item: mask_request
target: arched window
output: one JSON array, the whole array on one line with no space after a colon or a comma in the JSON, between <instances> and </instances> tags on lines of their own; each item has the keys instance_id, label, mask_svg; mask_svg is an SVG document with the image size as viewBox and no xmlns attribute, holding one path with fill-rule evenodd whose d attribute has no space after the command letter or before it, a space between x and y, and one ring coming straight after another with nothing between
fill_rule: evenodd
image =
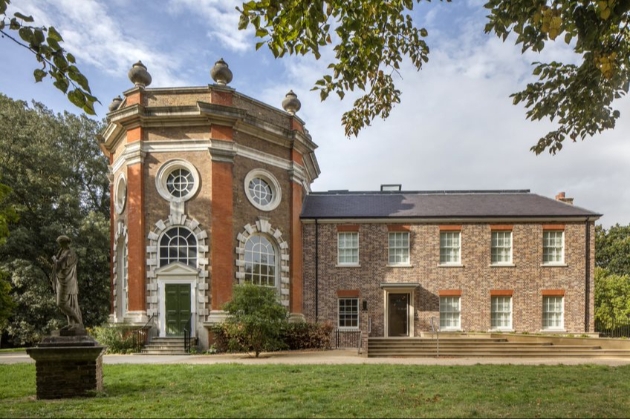
<instances>
[{"instance_id":1,"label":"arched window","mask_svg":"<svg viewBox=\"0 0 630 419\"><path fill-rule=\"evenodd\" d=\"M160 240L160 266L164 266L174 262L180 262L196 268L197 262L197 241L193 232L184 227L175 227L166 231Z\"/></svg>"},{"instance_id":2,"label":"arched window","mask_svg":"<svg viewBox=\"0 0 630 419\"><path fill-rule=\"evenodd\" d=\"M276 251L274 246L265 236L259 235L253 235L247 241L245 245L245 280L256 285L276 287Z\"/></svg>"}]
</instances>

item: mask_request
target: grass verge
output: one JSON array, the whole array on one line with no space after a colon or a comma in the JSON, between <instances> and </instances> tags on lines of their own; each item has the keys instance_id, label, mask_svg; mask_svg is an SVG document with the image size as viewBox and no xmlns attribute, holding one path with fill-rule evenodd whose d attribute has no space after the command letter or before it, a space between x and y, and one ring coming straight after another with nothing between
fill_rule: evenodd
<instances>
[{"instance_id":1,"label":"grass verge","mask_svg":"<svg viewBox=\"0 0 630 419\"><path fill-rule=\"evenodd\" d=\"M33 364L0 365L0 417L422 417L627 417L630 410L630 366L611 367L598 365L558 366L494 365L455 366L381 365L260 365L104 365L104 392L92 398L86 398L45 401L35 399L35 368Z\"/></svg>"}]
</instances>

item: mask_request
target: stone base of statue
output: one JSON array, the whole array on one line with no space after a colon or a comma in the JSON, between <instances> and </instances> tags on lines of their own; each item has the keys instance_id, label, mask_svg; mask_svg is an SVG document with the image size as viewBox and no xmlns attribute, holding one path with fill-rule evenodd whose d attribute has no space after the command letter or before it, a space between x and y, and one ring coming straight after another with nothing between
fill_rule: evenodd
<instances>
[{"instance_id":1,"label":"stone base of statue","mask_svg":"<svg viewBox=\"0 0 630 419\"><path fill-rule=\"evenodd\" d=\"M57 331L46 337L35 347L27 348L28 355L36 361L36 389L37 399L54 399L91 396L103 390L102 358L105 348L87 334L83 328L74 330L68 329Z\"/></svg>"}]
</instances>

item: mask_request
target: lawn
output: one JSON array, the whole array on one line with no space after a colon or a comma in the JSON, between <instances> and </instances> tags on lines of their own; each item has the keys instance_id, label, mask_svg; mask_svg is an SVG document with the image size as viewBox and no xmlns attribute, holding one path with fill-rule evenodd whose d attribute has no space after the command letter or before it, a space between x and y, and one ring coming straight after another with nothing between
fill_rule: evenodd
<instances>
[{"instance_id":1,"label":"lawn","mask_svg":"<svg viewBox=\"0 0 630 419\"><path fill-rule=\"evenodd\" d=\"M35 369L33 364L0 365L0 417L283 417L628 417L630 413L630 366L613 367L596 365L562 366L489 365L459 366L365 365L115 365L104 365L104 393L91 398L45 401L35 400Z\"/></svg>"}]
</instances>

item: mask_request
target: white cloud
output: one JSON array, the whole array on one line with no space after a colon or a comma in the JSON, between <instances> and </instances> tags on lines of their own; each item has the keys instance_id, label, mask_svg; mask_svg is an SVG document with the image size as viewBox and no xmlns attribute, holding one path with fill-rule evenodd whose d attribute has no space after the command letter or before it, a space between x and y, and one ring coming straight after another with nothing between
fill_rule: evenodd
<instances>
[{"instance_id":1,"label":"white cloud","mask_svg":"<svg viewBox=\"0 0 630 419\"><path fill-rule=\"evenodd\" d=\"M239 15L235 8L242 5L242 1L232 0L171 0L169 3L169 11L175 15L187 14L196 17L203 22L208 27L207 34L210 39L219 41L226 49L237 52L242 52L252 49L252 42L248 38L248 32L238 30Z\"/></svg>"}]
</instances>

